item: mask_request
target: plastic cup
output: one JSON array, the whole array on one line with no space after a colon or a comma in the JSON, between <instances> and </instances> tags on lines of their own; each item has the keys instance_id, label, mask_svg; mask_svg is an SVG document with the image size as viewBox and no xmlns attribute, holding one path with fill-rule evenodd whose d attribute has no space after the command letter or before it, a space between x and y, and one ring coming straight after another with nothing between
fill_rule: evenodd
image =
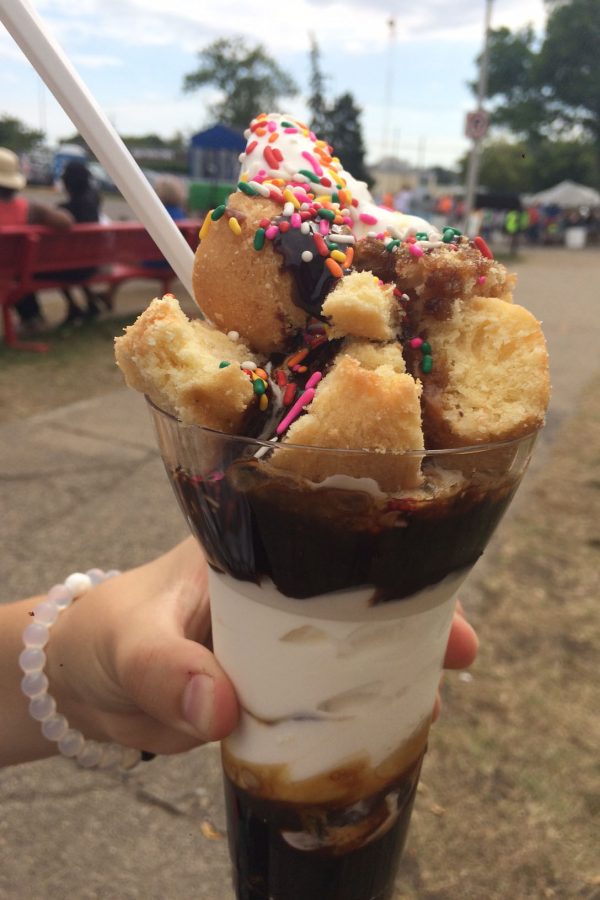
<instances>
[{"instance_id":1,"label":"plastic cup","mask_svg":"<svg viewBox=\"0 0 600 900\"><path fill-rule=\"evenodd\" d=\"M224 434L201 427L186 427L150 403L164 463L181 508L210 562L211 611L215 654L236 687L242 711L240 725L222 745L229 842L237 900L389 900L410 819L458 587L484 550L523 476L536 435L510 442L455 450L419 451L401 455L282 446Z\"/></svg>"}]
</instances>

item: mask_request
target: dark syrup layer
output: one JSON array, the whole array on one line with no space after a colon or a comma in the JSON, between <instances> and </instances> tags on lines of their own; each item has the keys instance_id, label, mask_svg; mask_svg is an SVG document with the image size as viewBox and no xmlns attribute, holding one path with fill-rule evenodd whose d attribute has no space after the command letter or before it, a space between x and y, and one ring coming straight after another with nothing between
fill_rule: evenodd
<instances>
[{"instance_id":1,"label":"dark syrup layer","mask_svg":"<svg viewBox=\"0 0 600 900\"><path fill-rule=\"evenodd\" d=\"M365 492L335 488L312 489L296 480L277 474L277 470L263 461L241 459L207 477L197 476L180 468L170 473L176 495L191 527L203 545L212 566L239 579L259 583L269 577L284 595L300 599L365 585L374 586L373 603L401 599L438 582L450 574L472 566L481 555L515 490L516 483L469 484L449 497L416 499L380 498Z\"/></svg>"},{"instance_id":2,"label":"dark syrup layer","mask_svg":"<svg viewBox=\"0 0 600 900\"><path fill-rule=\"evenodd\" d=\"M237 900L388 900L392 896L396 871L406 838L422 760L422 755L383 793L365 799L358 805L345 809L330 809L269 802L253 796L225 777L225 792L228 820L228 832ZM290 841L298 843L297 834L308 834L309 843L317 845L316 849L297 849Z\"/></svg>"}]
</instances>

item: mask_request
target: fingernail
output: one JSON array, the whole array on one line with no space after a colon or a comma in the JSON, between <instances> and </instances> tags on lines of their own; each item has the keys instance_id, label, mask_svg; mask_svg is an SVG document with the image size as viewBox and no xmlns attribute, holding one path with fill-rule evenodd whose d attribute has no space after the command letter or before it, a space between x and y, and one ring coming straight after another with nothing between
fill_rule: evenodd
<instances>
[{"instance_id":1,"label":"fingernail","mask_svg":"<svg viewBox=\"0 0 600 900\"><path fill-rule=\"evenodd\" d=\"M212 677L202 672L193 676L188 683L183 694L183 714L185 719L198 733L204 740L209 740L212 732L214 713L214 681Z\"/></svg>"}]
</instances>

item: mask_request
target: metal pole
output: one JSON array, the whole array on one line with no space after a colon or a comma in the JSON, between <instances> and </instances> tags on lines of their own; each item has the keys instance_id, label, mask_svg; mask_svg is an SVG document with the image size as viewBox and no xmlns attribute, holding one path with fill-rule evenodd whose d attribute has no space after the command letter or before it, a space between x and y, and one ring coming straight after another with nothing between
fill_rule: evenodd
<instances>
[{"instance_id":1,"label":"metal pole","mask_svg":"<svg viewBox=\"0 0 600 900\"><path fill-rule=\"evenodd\" d=\"M392 128L393 116L393 105L392 101L394 78L394 58L396 26L395 18L392 15L387 22L389 33L387 63L385 78L384 93L384 108L381 157L384 158L389 155L393 155L393 145L390 149L390 132L393 140L394 133Z\"/></svg>"},{"instance_id":2,"label":"metal pole","mask_svg":"<svg viewBox=\"0 0 600 900\"><path fill-rule=\"evenodd\" d=\"M474 208L477 189L482 139L475 139L473 143L469 158L466 183L464 218L465 226ZM489 63L489 41L493 0L486 0L486 4L484 28L484 44L479 69L479 74L477 94L477 101L478 109L482 109L487 90Z\"/></svg>"}]
</instances>

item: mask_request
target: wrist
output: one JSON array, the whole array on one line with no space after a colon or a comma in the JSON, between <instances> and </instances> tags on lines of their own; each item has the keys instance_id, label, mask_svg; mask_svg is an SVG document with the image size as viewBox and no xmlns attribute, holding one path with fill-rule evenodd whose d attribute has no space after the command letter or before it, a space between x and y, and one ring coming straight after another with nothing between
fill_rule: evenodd
<instances>
[{"instance_id":1,"label":"wrist","mask_svg":"<svg viewBox=\"0 0 600 900\"><path fill-rule=\"evenodd\" d=\"M80 626L83 617L75 615L88 598L82 598L89 590L118 573L92 570L85 575L76 572L67 578L64 584L54 586L43 601L34 608L34 620L23 632L25 647L18 660L25 675L20 686L29 699L29 714L39 722L43 736L55 744L62 754L76 759L79 764L85 767L118 765L122 768L130 768L140 760L139 751L113 744L102 728L102 714L82 689L82 684L88 681L94 684L94 672L86 672L94 667L92 645L85 637L92 638L94 633Z\"/></svg>"}]
</instances>

